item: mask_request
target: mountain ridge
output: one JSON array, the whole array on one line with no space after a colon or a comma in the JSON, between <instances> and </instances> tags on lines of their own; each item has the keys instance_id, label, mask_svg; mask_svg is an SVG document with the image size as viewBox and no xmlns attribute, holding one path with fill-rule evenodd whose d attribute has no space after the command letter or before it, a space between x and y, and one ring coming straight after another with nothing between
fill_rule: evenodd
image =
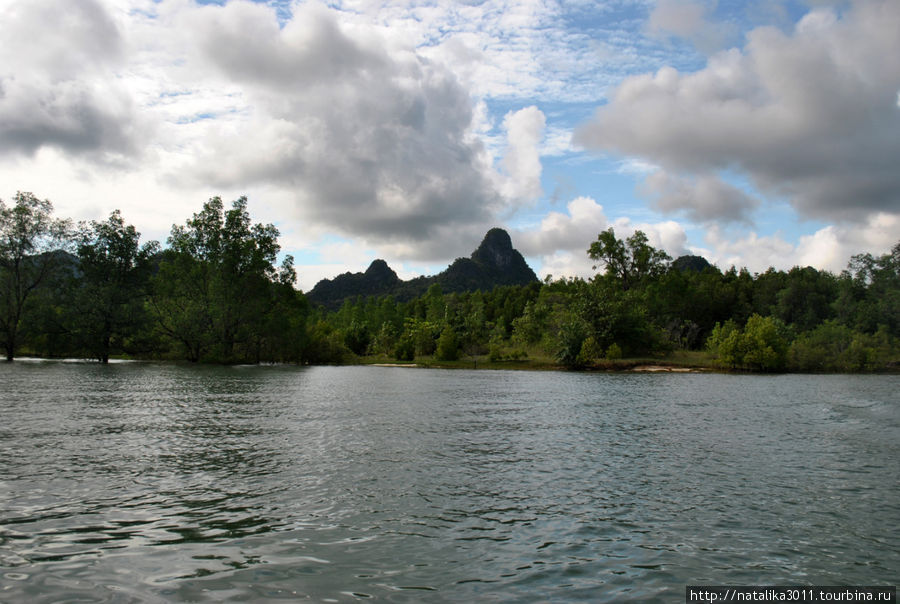
<instances>
[{"instance_id":1,"label":"mountain ridge","mask_svg":"<svg viewBox=\"0 0 900 604\"><path fill-rule=\"evenodd\" d=\"M306 295L310 301L335 310L348 298L359 296L392 296L399 301L406 301L424 294L432 284L439 284L445 293L481 290L485 292L501 285L525 285L539 280L521 254L513 246L509 234L501 228L494 227L488 231L480 244L470 256L457 258L443 271L435 275L418 277L407 281L401 280L383 259L374 259L365 272L351 273L347 272L330 279L322 279Z\"/></svg>"}]
</instances>

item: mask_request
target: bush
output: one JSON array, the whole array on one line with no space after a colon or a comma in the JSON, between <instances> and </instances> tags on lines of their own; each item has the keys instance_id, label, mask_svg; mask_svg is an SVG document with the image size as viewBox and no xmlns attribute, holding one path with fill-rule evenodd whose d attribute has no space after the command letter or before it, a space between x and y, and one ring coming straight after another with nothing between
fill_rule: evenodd
<instances>
[{"instance_id":1,"label":"bush","mask_svg":"<svg viewBox=\"0 0 900 604\"><path fill-rule=\"evenodd\" d=\"M592 364L596 359L602 355L602 349L593 336L587 336L583 342L578 357L577 361L580 366Z\"/></svg>"},{"instance_id":2,"label":"bush","mask_svg":"<svg viewBox=\"0 0 900 604\"><path fill-rule=\"evenodd\" d=\"M896 354L896 342L884 329L872 334L860 333L832 319L820 325L815 329L799 336L790 347L788 355L788 362L791 369L802 371L869 371L887 366Z\"/></svg>"},{"instance_id":3,"label":"bush","mask_svg":"<svg viewBox=\"0 0 900 604\"><path fill-rule=\"evenodd\" d=\"M754 313L748 320L744 328L740 330L732 320L722 325L717 322L707 342L707 347L718 359L721 364L734 368L744 368L765 371L783 370L787 364L787 353L790 342L789 332L783 322L770 316L764 317Z\"/></svg>"},{"instance_id":4,"label":"bush","mask_svg":"<svg viewBox=\"0 0 900 604\"><path fill-rule=\"evenodd\" d=\"M555 358L559 363L568 368L576 368L583 365L583 360L580 355L586 336L586 327L584 323L577 319L572 319L561 326L557 337Z\"/></svg>"},{"instance_id":5,"label":"bush","mask_svg":"<svg viewBox=\"0 0 900 604\"><path fill-rule=\"evenodd\" d=\"M438 338L435 355L436 359L442 361L453 361L458 359L459 355L459 349L456 334L450 325L446 325Z\"/></svg>"}]
</instances>

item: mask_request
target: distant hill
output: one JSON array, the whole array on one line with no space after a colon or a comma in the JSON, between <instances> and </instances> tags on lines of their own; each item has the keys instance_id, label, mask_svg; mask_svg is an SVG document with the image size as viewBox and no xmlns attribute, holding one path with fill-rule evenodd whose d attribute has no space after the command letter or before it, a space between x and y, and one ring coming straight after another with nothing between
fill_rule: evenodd
<instances>
[{"instance_id":1,"label":"distant hill","mask_svg":"<svg viewBox=\"0 0 900 604\"><path fill-rule=\"evenodd\" d=\"M671 267L676 270L683 272L687 271L698 272L702 272L712 266L705 258L694 255L686 255L680 257L673 261Z\"/></svg>"},{"instance_id":2,"label":"distant hill","mask_svg":"<svg viewBox=\"0 0 900 604\"><path fill-rule=\"evenodd\" d=\"M321 280L306 294L310 300L331 309L336 309L348 298L359 296L373 296L390 295L400 301L412 299L425 293L431 285L437 283L445 293L481 290L486 291L502 285L523 285L538 281L537 277L519 252L513 248L508 232L497 227L488 231L481 243L469 258L458 258L446 269L437 275L418 278L406 281L401 280L385 261L380 259L374 260L365 272L341 274L334 278Z\"/></svg>"}]
</instances>

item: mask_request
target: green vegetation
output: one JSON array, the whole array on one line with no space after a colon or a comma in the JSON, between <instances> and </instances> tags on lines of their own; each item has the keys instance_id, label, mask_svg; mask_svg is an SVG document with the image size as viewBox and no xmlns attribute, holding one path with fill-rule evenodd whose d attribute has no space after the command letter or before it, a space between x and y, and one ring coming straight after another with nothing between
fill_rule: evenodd
<instances>
[{"instance_id":1,"label":"green vegetation","mask_svg":"<svg viewBox=\"0 0 900 604\"><path fill-rule=\"evenodd\" d=\"M165 249L155 242L141 244L139 233L116 211L105 221L73 225L53 217L51 203L20 192L10 207L0 202L0 335L8 361L20 353L53 357L74 356L107 362L115 356L225 363L416 363L436 366L624 369L647 363L753 371L874 371L900 368L900 242L887 255L855 255L840 276L808 267L755 274L732 267L724 272L697 256L674 259L651 246L641 231L621 241L610 227L586 250L599 272L591 279L536 280L502 230L492 229L471 258L458 259L442 274L402 283L384 261L375 261L368 271L320 283L321 304L297 290L292 258L288 256L277 266L279 232L273 225L252 223L244 197L227 206L214 197L182 225L173 225Z\"/></svg>"}]
</instances>

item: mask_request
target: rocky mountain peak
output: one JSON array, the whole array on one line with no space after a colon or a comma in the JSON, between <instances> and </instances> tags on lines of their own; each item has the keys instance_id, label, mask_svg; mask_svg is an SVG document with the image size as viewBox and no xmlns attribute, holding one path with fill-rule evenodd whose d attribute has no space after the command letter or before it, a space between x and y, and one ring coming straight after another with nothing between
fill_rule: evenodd
<instances>
[{"instance_id":1,"label":"rocky mountain peak","mask_svg":"<svg viewBox=\"0 0 900 604\"><path fill-rule=\"evenodd\" d=\"M358 296L372 296L391 295L400 300L408 300L421 295L433 284L439 284L445 293L482 290L487 291L502 285L524 285L537 281L537 277L519 252L513 248L509 234L504 229L494 228L487 233L479 246L469 258L458 258L446 269L437 275L402 281L383 259L375 259L363 273L345 273L332 279L323 279L307 294L310 300L336 310L347 298Z\"/></svg>"},{"instance_id":2,"label":"rocky mountain peak","mask_svg":"<svg viewBox=\"0 0 900 604\"><path fill-rule=\"evenodd\" d=\"M479 246L471 255L472 259L487 265L502 268L509 266L515 262L517 253L514 249L509 234L504 230L500 228L492 228L487 233Z\"/></svg>"},{"instance_id":3,"label":"rocky mountain peak","mask_svg":"<svg viewBox=\"0 0 900 604\"><path fill-rule=\"evenodd\" d=\"M365 276L368 281L374 281L389 284L393 284L399 281L399 278L394 270L390 268L386 261L382 259L375 259L370 265L365 272Z\"/></svg>"}]
</instances>

